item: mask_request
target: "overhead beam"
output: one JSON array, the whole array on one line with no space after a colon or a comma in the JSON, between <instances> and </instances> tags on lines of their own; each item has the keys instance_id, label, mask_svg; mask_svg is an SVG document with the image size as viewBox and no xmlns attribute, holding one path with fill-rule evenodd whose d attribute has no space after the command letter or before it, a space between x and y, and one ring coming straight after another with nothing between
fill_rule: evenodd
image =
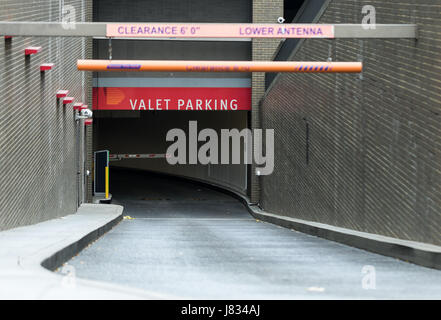
<instances>
[{"instance_id":1,"label":"overhead beam","mask_svg":"<svg viewBox=\"0 0 441 320\"><path fill-rule=\"evenodd\" d=\"M8 22L2 21L0 24L0 35L17 36L50 37L83 37L106 36L106 29L107 23L74 23L74 24L55 22Z\"/></svg>"},{"instance_id":2,"label":"overhead beam","mask_svg":"<svg viewBox=\"0 0 441 320\"><path fill-rule=\"evenodd\" d=\"M374 38L378 39L385 38L408 38L413 39L417 38L417 25L409 24L381 24L371 25L349 24L336 24L335 27L335 38ZM368 27L374 28L372 29L366 27Z\"/></svg>"},{"instance_id":3,"label":"overhead beam","mask_svg":"<svg viewBox=\"0 0 441 320\"><path fill-rule=\"evenodd\" d=\"M231 24L220 24L202 23L198 24L186 23L147 23L143 24L135 23L121 23L81 22L72 24L55 22L10 22L0 21L0 35L8 36L59 37L88 37L138 39L155 39L178 40L187 39L211 41L216 40L228 41L242 39L248 40L252 38L417 38L417 26L413 24L377 24L374 29L358 24L337 24L333 25L313 24Z\"/></svg>"},{"instance_id":4,"label":"overhead beam","mask_svg":"<svg viewBox=\"0 0 441 320\"><path fill-rule=\"evenodd\" d=\"M300 62L292 61L286 62L244 61L174 61L166 60L162 61L154 60L78 60L77 65L78 70L83 71L110 72L128 72L126 71L135 72L280 72L303 73L361 73L363 66L361 62Z\"/></svg>"}]
</instances>

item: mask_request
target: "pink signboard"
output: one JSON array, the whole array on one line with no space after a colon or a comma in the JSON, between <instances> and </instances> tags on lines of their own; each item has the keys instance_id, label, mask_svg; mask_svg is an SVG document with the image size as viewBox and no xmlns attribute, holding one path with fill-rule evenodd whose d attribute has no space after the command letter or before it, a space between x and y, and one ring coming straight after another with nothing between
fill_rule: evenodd
<instances>
[{"instance_id":1,"label":"pink signboard","mask_svg":"<svg viewBox=\"0 0 441 320\"><path fill-rule=\"evenodd\" d=\"M179 23L156 23L142 24L132 23L118 24L107 24L107 37L153 38L334 38L334 25L316 25L308 24L304 25L296 24L235 24L231 23L217 24L203 23L199 24Z\"/></svg>"},{"instance_id":2,"label":"pink signboard","mask_svg":"<svg viewBox=\"0 0 441 320\"><path fill-rule=\"evenodd\" d=\"M198 87L194 88L180 87L173 88L167 87L95 87L93 90L93 110L122 110L145 111L165 111L169 110L192 111L226 111L251 110L251 88L206 88Z\"/></svg>"}]
</instances>

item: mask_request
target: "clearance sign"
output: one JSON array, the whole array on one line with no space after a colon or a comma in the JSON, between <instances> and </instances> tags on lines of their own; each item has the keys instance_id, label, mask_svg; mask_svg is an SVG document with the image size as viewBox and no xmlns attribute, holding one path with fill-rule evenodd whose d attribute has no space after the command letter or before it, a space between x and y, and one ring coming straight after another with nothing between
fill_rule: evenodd
<instances>
[{"instance_id":1,"label":"clearance sign","mask_svg":"<svg viewBox=\"0 0 441 320\"><path fill-rule=\"evenodd\" d=\"M114 110L151 111L163 110L198 111L226 111L251 110L251 88L229 88L197 87L195 88L182 87L93 87L93 110Z\"/></svg>"},{"instance_id":2,"label":"clearance sign","mask_svg":"<svg viewBox=\"0 0 441 320\"><path fill-rule=\"evenodd\" d=\"M183 23L161 23L139 24L107 24L107 37L160 38L259 38L334 38L334 25L328 25L274 24L244 24L222 23L218 24L204 23L199 24Z\"/></svg>"}]
</instances>

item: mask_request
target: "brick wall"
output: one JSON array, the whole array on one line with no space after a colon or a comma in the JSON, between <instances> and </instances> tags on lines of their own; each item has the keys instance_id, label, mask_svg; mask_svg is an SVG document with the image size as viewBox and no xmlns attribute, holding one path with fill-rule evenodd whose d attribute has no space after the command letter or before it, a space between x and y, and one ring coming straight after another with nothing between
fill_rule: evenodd
<instances>
[{"instance_id":1,"label":"brick wall","mask_svg":"<svg viewBox=\"0 0 441 320\"><path fill-rule=\"evenodd\" d=\"M277 18L283 16L283 0L253 0L253 23L277 23ZM261 128L260 111L260 102L265 92L265 73L252 73L252 102L251 123L251 128ZM273 57L276 50L280 42L280 39L252 39L252 60L261 61L270 61ZM255 167L253 164L251 172L251 188L250 197L252 202L259 202L260 192L260 184L259 177L255 176Z\"/></svg>"},{"instance_id":2,"label":"brick wall","mask_svg":"<svg viewBox=\"0 0 441 320\"><path fill-rule=\"evenodd\" d=\"M1 103L0 124L0 230L36 223L41 221L74 213L82 193L77 184L77 170L82 170L77 152L77 129L72 108L57 105L55 94L58 89L68 89L75 100L90 104L91 92L84 89L91 86L91 76L76 71L76 60L82 58L91 56L91 40L76 38L18 37L6 41L0 36L0 99ZM0 5L0 21L61 21L61 9L63 4L75 6L76 21L90 21L92 12L91 0L51 1L1 0ZM41 46L43 51L25 60L24 49L30 46ZM43 74L38 70L41 63L55 63L55 68Z\"/></svg>"},{"instance_id":3,"label":"brick wall","mask_svg":"<svg viewBox=\"0 0 441 320\"><path fill-rule=\"evenodd\" d=\"M85 158L86 162L85 166L85 170L89 170L90 174L89 176L86 176L86 191L85 189L86 197L85 202L91 203L93 200L93 125L88 125L90 126L86 126L85 132L86 136L86 153ZM88 103L89 108L92 109L92 94L93 88L92 84L93 74L92 72L88 72L84 75L86 86L86 99ZM93 0L87 0L86 3L85 17L85 21L93 22ZM87 58L93 58L93 39L86 39L86 50L85 54Z\"/></svg>"},{"instance_id":4,"label":"brick wall","mask_svg":"<svg viewBox=\"0 0 441 320\"><path fill-rule=\"evenodd\" d=\"M262 127L275 129L275 174L263 178L261 202L265 210L287 216L378 234L440 245L441 213L441 28L441 2L430 0L396 0L388 1L332 0L319 23L361 23L361 7L366 4L376 6L377 23L417 23L419 27L419 41L402 39L372 40L306 40L292 60L327 60L330 51L333 61L364 61L363 75L351 74L325 75L303 74L288 74L279 76L267 95L262 107Z\"/></svg>"}]
</instances>

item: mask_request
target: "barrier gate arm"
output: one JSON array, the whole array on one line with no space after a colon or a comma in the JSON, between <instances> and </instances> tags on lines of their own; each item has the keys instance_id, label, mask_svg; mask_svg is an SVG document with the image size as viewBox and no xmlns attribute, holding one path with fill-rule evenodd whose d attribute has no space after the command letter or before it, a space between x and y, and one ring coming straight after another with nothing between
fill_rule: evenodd
<instances>
[{"instance_id":1,"label":"barrier gate arm","mask_svg":"<svg viewBox=\"0 0 441 320\"><path fill-rule=\"evenodd\" d=\"M417 24L380 24L372 25L350 24L240 24L226 23L222 24L204 23L117 23L83 22L68 23L52 22L22 22L0 21L0 35L7 36L60 37L92 37L138 39L155 39L178 40L184 39L201 40L209 40L213 38L230 41L234 39L267 38L413 38L417 38ZM168 35L156 33L140 34L136 31L168 30ZM312 32L306 35L302 28L322 28L323 32ZM286 33L281 33L279 29L285 29Z\"/></svg>"},{"instance_id":2,"label":"barrier gate arm","mask_svg":"<svg viewBox=\"0 0 441 320\"><path fill-rule=\"evenodd\" d=\"M245 61L177 61L167 60L163 61L155 60L77 60L77 69L81 71L112 72L208 72L285 72L308 73L357 73L362 72L363 65L362 62L305 62L291 61L287 62Z\"/></svg>"},{"instance_id":3,"label":"barrier gate arm","mask_svg":"<svg viewBox=\"0 0 441 320\"><path fill-rule=\"evenodd\" d=\"M170 158L172 154L156 154L150 153L152 154L110 154L109 156L109 160L112 161L117 161L131 159L155 159Z\"/></svg>"}]
</instances>

